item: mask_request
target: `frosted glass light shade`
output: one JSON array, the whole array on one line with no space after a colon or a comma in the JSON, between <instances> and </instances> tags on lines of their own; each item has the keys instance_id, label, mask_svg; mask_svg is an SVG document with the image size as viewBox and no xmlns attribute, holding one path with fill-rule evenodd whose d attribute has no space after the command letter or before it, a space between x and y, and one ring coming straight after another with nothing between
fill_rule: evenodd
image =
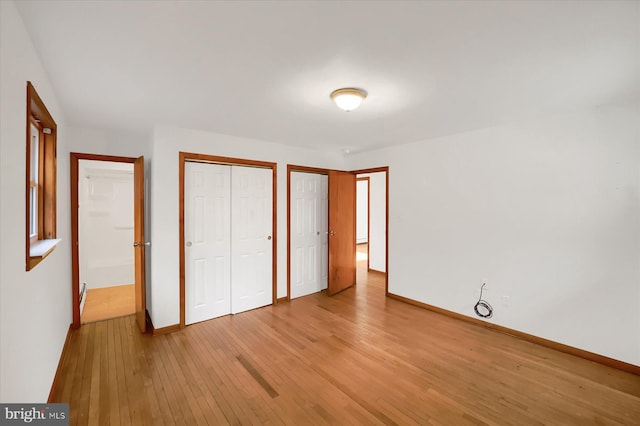
<instances>
[{"instance_id":1,"label":"frosted glass light shade","mask_svg":"<svg viewBox=\"0 0 640 426\"><path fill-rule=\"evenodd\" d=\"M331 94L331 98L336 104L339 108L345 111L351 111L359 107L362 102L366 97L366 93L362 90L353 88L344 88L336 90Z\"/></svg>"}]
</instances>

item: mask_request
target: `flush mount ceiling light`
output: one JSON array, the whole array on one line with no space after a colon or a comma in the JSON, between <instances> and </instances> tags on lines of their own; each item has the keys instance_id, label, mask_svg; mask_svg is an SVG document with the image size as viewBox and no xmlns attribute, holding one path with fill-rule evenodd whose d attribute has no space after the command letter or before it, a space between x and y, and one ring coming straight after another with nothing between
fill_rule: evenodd
<instances>
[{"instance_id":1,"label":"flush mount ceiling light","mask_svg":"<svg viewBox=\"0 0 640 426\"><path fill-rule=\"evenodd\" d=\"M335 90L331 93L330 97L336 104L339 108L343 110L348 112L353 110L359 107L362 101L366 98L367 94L364 90L353 88L343 88Z\"/></svg>"}]
</instances>

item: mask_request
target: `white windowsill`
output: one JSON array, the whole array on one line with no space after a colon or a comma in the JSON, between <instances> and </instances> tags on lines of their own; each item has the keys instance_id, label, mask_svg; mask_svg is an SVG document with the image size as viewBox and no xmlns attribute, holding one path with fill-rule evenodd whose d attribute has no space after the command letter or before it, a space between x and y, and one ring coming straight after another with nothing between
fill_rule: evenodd
<instances>
[{"instance_id":1,"label":"white windowsill","mask_svg":"<svg viewBox=\"0 0 640 426\"><path fill-rule=\"evenodd\" d=\"M30 250L29 254L31 258L44 257L50 253L61 240L62 239L43 239L45 240L40 240L30 245Z\"/></svg>"}]
</instances>

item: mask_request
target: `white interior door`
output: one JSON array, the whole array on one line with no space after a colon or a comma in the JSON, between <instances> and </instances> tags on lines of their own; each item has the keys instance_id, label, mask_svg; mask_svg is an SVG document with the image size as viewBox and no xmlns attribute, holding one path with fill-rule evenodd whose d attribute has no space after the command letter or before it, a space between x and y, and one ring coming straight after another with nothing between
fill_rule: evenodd
<instances>
[{"instance_id":1,"label":"white interior door","mask_svg":"<svg viewBox=\"0 0 640 426\"><path fill-rule=\"evenodd\" d=\"M231 198L231 166L204 163L188 162L185 165L185 263L185 323L190 324L231 313L231 230L230 226Z\"/></svg>"},{"instance_id":2,"label":"white interior door","mask_svg":"<svg viewBox=\"0 0 640 426\"><path fill-rule=\"evenodd\" d=\"M296 298L317 292L327 287L327 263L328 259L327 244L327 203L328 197L327 176L313 173L291 172L291 179L290 227L291 235L291 291L290 298Z\"/></svg>"},{"instance_id":3,"label":"white interior door","mask_svg":"<svg viewBox=\"0 0 640 426\"><path fill-rule=\"evenodd\" d=\"M231 234L232 238L231 251L231 274L232 278L231 295L231 313L237 313L272 304L272 228L273 210L272 187L272 169L237 166L231 166Z\"/></svg>"}]
</instances>

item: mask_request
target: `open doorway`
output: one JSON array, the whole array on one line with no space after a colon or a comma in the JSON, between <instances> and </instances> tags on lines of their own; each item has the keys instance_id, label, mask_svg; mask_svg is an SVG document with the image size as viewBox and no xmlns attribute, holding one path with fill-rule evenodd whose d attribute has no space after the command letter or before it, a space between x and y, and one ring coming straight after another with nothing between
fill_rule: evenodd
<instances>
[{"instance_id":1,"label":"open doorway","mask_svg":"<svg viewBox=\"0 0 640 426\"><path fill-rule=\"evenodd\" d=\"M368 271L369 245L369 232L370 234L369 224L370 178L368 177L356 177L356 260L358 269L364 263Z\"/></svg>"},{"instance_id":2,"label":"open doorway","mask_svg":"<svg viewBox=\"0 0 640 426\"><path fill-rule=\"evenodd\" d=\"M76 153L70 153L70 187L72 254L71 258L72 276L72 327L77 328L83 323L135 313L138 326L142 332L146 332L145 253L145 248L151 244L144 239L144 157L135 158ZM102 313L97 313L91 306L91 290L101 290L94 292L96 304L103 305ZM131 292L133 292L134 310L130 306ZM93 312L89 315L87 309Z\"/></svg>"},{"instance_id":3,"label":"open doorway","mask_svg":"<svg viewBox=\"0 0 640 426\"><path fill-rule=\"evenodd\" d=\"M356 245L357 283L362 284L369 284L382 285L386 282L387 248L387 170L383 170L356 174L357 189L356 218Z\"/></svg>"},{"instance_id":4,"label":"open doorway","mask_svg":"<svg viewBox=\"0 0 640 426\"><path fill-rule=\"evenodd\" d=\"M370 177L356 177L356 283L368 284L369 256L369 235L370 231L369 227L370 195Z\"/></svg>"},{"instance_id":5,"label":"open doorway","mask_svg":"<svg viewBox=\"0 0 640 426\"><path fill-rule=\"evenodd\" d=\"M133 164L108 161L90 160L79 160L78 199L78 214L79 250L80 308L81 324L128 315L135 313L135 300L134 283L135 277L133 240L134 222L133 203L134 199Z\"/></svg>"},{"instance_id":6,"label":"open doorway","mask_svg":"<svg viewBox=\"0 0 640 426\"><path fill-rule=\"evenodd\" d=\"M386 172L357 173L357 216L357 245L366 245L367 259L367 270L386 274L386 224L387 220L386 215ZM364 251L362 246L359 251Z\"/></svg>"}]
</instances>

